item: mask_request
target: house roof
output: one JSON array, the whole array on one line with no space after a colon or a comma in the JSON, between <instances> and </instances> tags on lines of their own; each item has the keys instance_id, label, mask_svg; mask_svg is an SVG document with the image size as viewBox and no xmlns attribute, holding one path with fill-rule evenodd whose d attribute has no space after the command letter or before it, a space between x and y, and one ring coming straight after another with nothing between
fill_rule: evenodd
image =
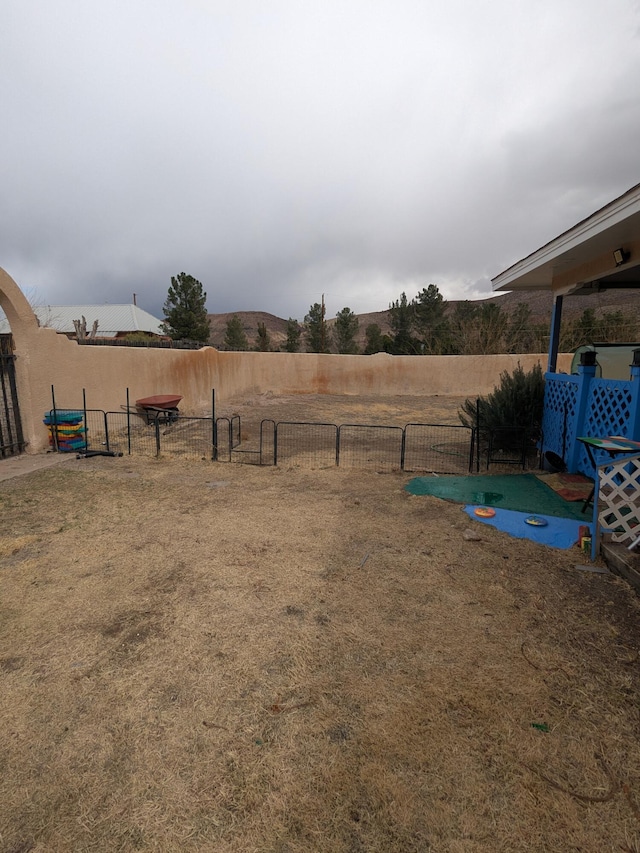
<instances>
[{"instance_id":1,"label":"house roof","mask_svg":"<svg viewBox=\"0 0 640 853\"><path fill-rule=\"evenodd\" d=\"M87 331L90 331L95 320L98 321L97 337L114 337L119 334L141 331L160 335L164 334L160 320L137 306L132 304L105 304L99 305L51 306L35 306L33 309L41 326L50 327L61 333L75 333L74 321L86 317ZM8 321L4 318L0 323L0 333L10 331Z\"/></svg>"},{"instance_id":2,"label":"house roof","mask_svg":"<svg viewBox=\"0 0 640 853\"><path fill-rule=\"evenodd\" d=\"M492 285L494 290L554 290L564 285L571 292L582 292L610 287L640 287L640 252L634 251L623 266L617 269L611 259L614 250L640 241L640 183L606 205L493 278Z\"/></svg>"}]
</instances>

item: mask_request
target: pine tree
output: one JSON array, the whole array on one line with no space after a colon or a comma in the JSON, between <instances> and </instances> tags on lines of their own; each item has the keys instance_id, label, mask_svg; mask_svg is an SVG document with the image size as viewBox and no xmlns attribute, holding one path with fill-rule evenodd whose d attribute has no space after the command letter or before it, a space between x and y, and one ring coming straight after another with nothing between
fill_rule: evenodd
<instances>
[{"instance_id":1,"label":"pine tree","mask_svg":"<svg viewBox=\"0 0 640 853\"><path fill-rule=\"evenodd\" d=\"M372 354L385 351L385 339L388 344L388 338L382 335L381 327L378 324L375 323L367 325L365 333L366 340L364 352L365 355Z\"/></svg>"},{"instance_id":2,"label":"pine tree","mask_svg":"<svg viewBox=\"0 0 640 853\"><path fill-rule=\"evenodd\" d=\"M330 352L330 337L325 318L324 304L315 303L309 308L309 313L305 316L304 320L306 327L305 334L308 351L318 353L326 353Z\"/></svg>"},{"instance_id":3,"label":"pine tree","mask_svg":"<svg viewBox=\"0 0 640 853\"><path fill-rule=\"evenodd\" d=\"M404 291L399 299L389 305L391 327L394 332L388 351L393 354L408 355L420 354L422 350L422 344L412 333L414 324L415 312L415 301L409 302Z\"/></svg>"},{"instance_id":4,"label":"pine tree","mask_svg":"<svg viewBox=\"0 0 640 853\"><path fill-rule=\"evenodd\" d=\"M298 353L300 346L300 341L302 330L297 320L290 317L287 322L287 336L285 346L285 351L291 353Z\"/></svg>"},{"instance_id":5,"label":"pine tree","mask_svg":"<svg viewBox=\"0 0 640 853\"><path fill-rule=\"evenodd\" d=\"M210 332L208 316L206 308L206 294L200 281L182 271L178 276L172 278L163 310L165 317L163 327L167 334L174 340L191 340L203 343L208 343Z\"/></svg>"},{"instance_id":6,"label":"pine tree","mask_svg":"<svg viewBox=\"0 0 640 853\"><path fill-rule=\"evenodd\" d=\"M432 354L444 354L450 351L450 339L449 324L445 315L447 304L436 285L431 284L426 288L422 289L414 302L414 323L417 334L422 340L424 352Z\"/></svg>"},{"instance_id":7,"label":"pine tree","mask_svg":"<svg viewBox=\"0 0 640 853\"><path fill-rule=\"evenodd\" d=\"M264 322L259 322L257 328L256 347L257 351L266 352L270 351L270 337Z\"/></svg>"},{"instance_id":8,"label":"pine tree","mask_svg":"<svg viewBox=\"0 0 640 853\"><path fill-rule=\"evenodd\" d=\"M236 314L227 321L224 341L224 345L227 350L242 351L247 351L249 348L248 340L243 328L241 319Z\"/></svg>"},{"instance_id":9,"label":"pine tree","mask_svg":"<svg viewBox=\"0 0 640 853\"><path fill-rule=\"evenodd\" d=\"M354 339L359 327L359 322L357 317L347 306L337 313L335 327L335 337L338 353L343 354L358 354L358 347Z\"/></svg>"}]
</instances>

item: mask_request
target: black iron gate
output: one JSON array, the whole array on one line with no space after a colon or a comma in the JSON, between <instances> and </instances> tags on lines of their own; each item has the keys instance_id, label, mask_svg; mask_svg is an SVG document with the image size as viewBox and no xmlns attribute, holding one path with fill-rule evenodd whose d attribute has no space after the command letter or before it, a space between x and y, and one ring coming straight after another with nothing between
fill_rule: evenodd
<instances>
[{"instance_id":1,"label":"black iron gate","mask_svg":"<svg viewBox=\"0 0 640 853\"><path fill-rule=\"evenodd\" d=\"M17 389L15 377L15 356L13 350L12 335L0 335L0 459L21 453L24 449L24 441L18 403Z\"/></svg>"}]
</instances>

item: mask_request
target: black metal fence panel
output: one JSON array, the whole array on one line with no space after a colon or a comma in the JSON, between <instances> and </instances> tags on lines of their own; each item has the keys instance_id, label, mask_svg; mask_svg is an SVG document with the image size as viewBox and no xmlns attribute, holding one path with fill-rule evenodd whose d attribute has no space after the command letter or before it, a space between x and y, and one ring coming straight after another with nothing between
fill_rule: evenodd
<instances>
[{"instance_id":1,"label":"black metal fence panel","mask_svg":"<svg viewBox=\"0 0 640 853\"><path fill-rule=\"evenodd\" d=\"M462 425L407 424L405 430L404 471L428 471L438 473L466 473L472 468L474 453L474 435L473 430Z\"/></svg>"},{"instance_id":2,"label":"black metal fence panel","mask_svg":"<svg viewBox=\"0 0 640 853\"><path fill-rule=\"evenodd\" d=\"M189 417L170 412L151 417L126 405L121 412L113 412L77 407L83 413L88 453L136 454L172 458L187 458L262 465L283 465L307 467L343 467L381 471L423 471L447 474L465 473L480 465L480 453L486 454L487 466L499 459L477 441L477 430L466 426L410 423L404 427L364 424L335 424L320 422L278 422L265 418L258 427L243 428L239 414L228 417ZM512 460L503 458L499 461L520 462L522 458L517 454ZM59 405L52 412L66 408Z\"/></svg>"},{"instance_id":3,"label":"black metal fence panel","mask_svg":"<svg viewBox=\"0 0 640 853\"><path fill-rule=\"evenodd\" d=\"M401 427L387 426L345 424L340 426L338 430L338 441L337 462L342 467L354 468L383 471L401 470L403 458L404 431Z\"/></svg>"},{"instance_id":4,"label":"black metal fence panel","mask_svg":"<svg viewBox=\"0 0 640 853\"><path fill-rule=\"evenodd\" d=\"M179 416L167 424L156 424L156 431L159 435L160 453L163 457L183 457L195 459L209 460L213 459L213 423L211 418L205 417L187 417Z\"/></svg>"},{"instance_id":5,"label":"black metal fence panel","mask_svg":"<svg viewBox=\"0 0 640 853\"><path fill-rule=\"evenodd\" d=\"M230 433L231 447L235 448L239 446L242 440L241 420L239 415L233 415L230 420Z\"/></svg>"},{"instance_id":6,"label":"black metal fence panel","mask_svg":"<svg viewBox=\"0 0 640 853\"><path fill-rule=\"evenodd\" d=\"M300 466L327 467L337 465L337 441L338 429L337 425L324 423L280 422L276 424L274 442L274 464L279 465L284 464Z\"/></svg>"},{"instance_id":7,"label":"black metal fence panel","mask_svg":"<svg viewBox=\"0 0 640 853\"><path fill-rule=\"evenodd\" d=\"M18 454L22 452L25 446L19 409L15 373L15 357L13 350L11 335L1 335L0 340L0 458Z\"/></svg>"},{"instance_id":8,"label":"black metal fence panel","mask_svg":"<svg viewBox=\"0 0 640 853\"><path fill-rule=\"evenodd\" d=\"M260 465L273 465L275 462L275 438L276 424L274 420L266 419L261 422L260 429Z\"/></svg>"},{"instance_id":9,"label":"black metal fence panel","mask_svg":"<svg viewBox=\"0 0 640 853\"><path fill-rule=\"evenodd\" d=\"M109 436L106 413L101 410L86 409L84 412L84 423L86 430L86 449L95 450L102 450L109 451Z\"/></svg>"},{"instance_id":10,"label":"black metal fence panel","mask_svg":"<svg viewBox=\"0 0 640 853\"><path fill-rule=\"evenodd\" d=\"M106 419L109 443L107 449L114 452L121 452L126 455L131 454L153 456L158 455L158 448L156 438L156 425L147 423L143 417L125 412L106 412ZM94 447L94 439L92 433L89 433L90 449Z\"/></svg>"},{"instance_id":11,"label":"black metal fence panel","mask_svg":"<svg viewBox=\"0 0 640 853\"><path fill-rule=\"evenodd\" d=\"M214 430L214 446L213 459L222 462L230 462L232 449L232 424L230 419L225 417L216 418Z\"/></svg>"},{"instance_id":12,"label":"black metal fence panel","mask_svg":"<svg viewBox=\"0 0 640 853\"><path fill-rule=\"evenodd\" d=\"M100 438L106 449L118 453L179 458L210 459L214 458L214 438L213 419L204 417L176 417L164 423L159 420L147 422L145 418L127 412L108 412L105 416L105 431L101 434L97 426L89 426L89 449L99 449L94 446ZM89 422L89 411L86 416Z\"/></svg>"},{"instance_id":13,"label":"black metal fence panel","mask_svg":"<svg viewBox=\"0 0 640 853\"><path fill-rule=\"evenodd\" d=\"M486 450L486 464L487 470L491 464L510 465L517 465L525 469L530 456L537 462L537 450L535 441L531 438L531 431L521 427L506 427L495 427L480 437L480 453Z\"/></svg>"}]
</instances>

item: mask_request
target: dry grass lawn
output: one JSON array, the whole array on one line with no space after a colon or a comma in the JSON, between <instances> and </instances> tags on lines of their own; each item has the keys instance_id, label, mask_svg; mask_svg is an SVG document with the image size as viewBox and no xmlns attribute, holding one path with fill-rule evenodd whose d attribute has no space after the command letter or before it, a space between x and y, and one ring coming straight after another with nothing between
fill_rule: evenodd
<instances>
[{"instance_id":1,"label":"dry grass lawn","mask_svg":"<svg viewBox=\"0 0 640 853\"><path fill-rule=\"evenodd\" d=\"M218 853L365 853L640 850L639 603L625 583L615 577L576 571L580 551L554 551L473 523L456 505L404 492L409 475L329 469L276 469L220 463L96 457L0 483L0 853L112 851L214 851ZM465 538L471 526L481 539Z\"/></svg>"}]
</instances>

